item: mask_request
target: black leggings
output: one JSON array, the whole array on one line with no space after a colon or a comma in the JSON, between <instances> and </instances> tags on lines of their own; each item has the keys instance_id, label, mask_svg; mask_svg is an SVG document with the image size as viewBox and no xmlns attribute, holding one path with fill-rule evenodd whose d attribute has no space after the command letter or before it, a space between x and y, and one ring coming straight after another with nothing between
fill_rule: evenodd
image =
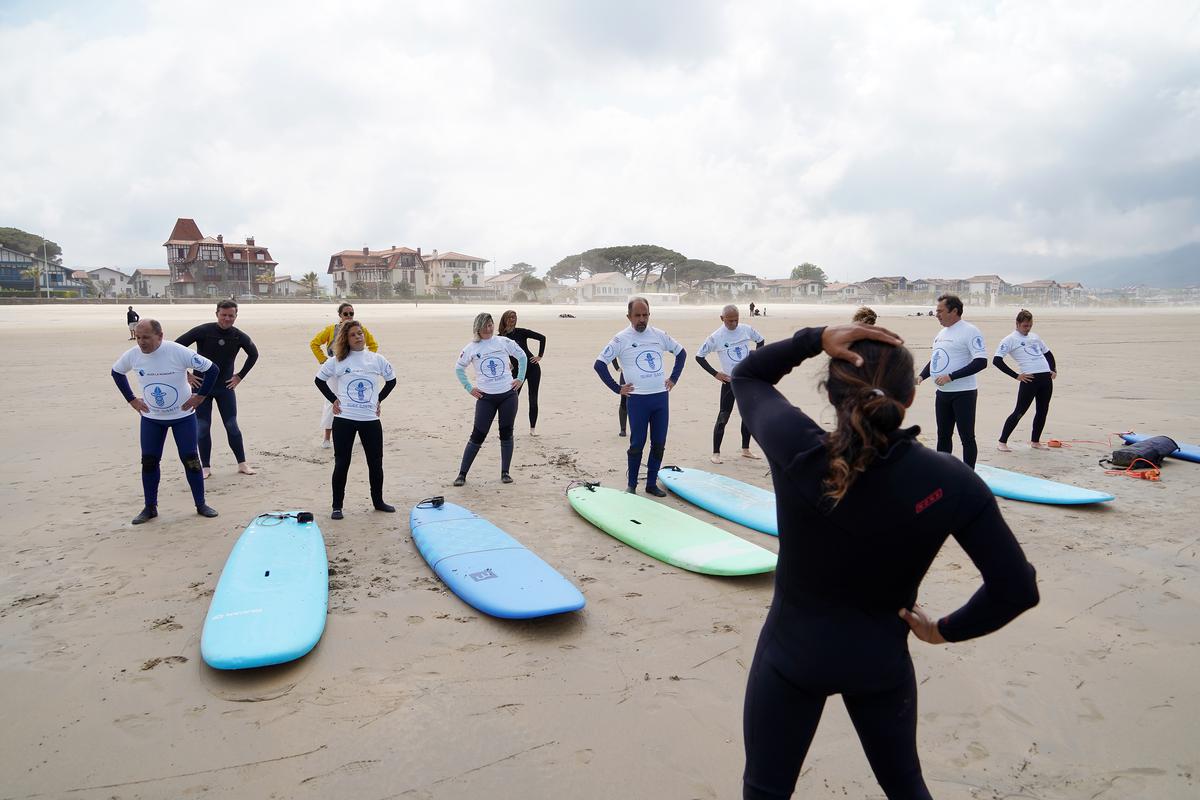
<instances>
[{"instance_id":1,"label":"black leggings","mask_svg":"<svg viewBox=\"0 0 1200 800\"><path fill-rule=\"evenodd\" d=\"M735 399L731 383L721 383L719 406L719 412L713 432L713 454L719 453L724 434L725 428L735 403ZM750 431L743 418L741 424L742 450L749 448L751 437Z\"/></svg>"},{"instance_id":2,"label":"black leggings","mask_svg":"<svg viewBox=\"0 0 1200 800\"><path fill-rule=\"evenodd\" d=\"M202 465L206 468L210 466L212 443L211 433L212 413L214 401L218 409L226 432L228 442L238 464L246 462L242 434L237 422L237 403L234 391L226 388L207 397L196 410L198 426L198 446Z\"/></svg>"},{"instance_id":3,"label":"black leggings","mask_svg":"<svg viewBox=\"0 0 1200 800\"><path fill-rule=\"evenodd\" d=\"M759 653L750 672L744 710L744 737L747 761L743 781L743 799L748 800L782 800L791 797L829 693L799 685L790 680ZM888 798L927 800L931 797L923 779L916 747L917 699L915 678L909 661L907 674L900 684L885 691L856 693L842 692L842 698L876 778Z\"/></svg>"},{"instance_id":4,"label":"black leggings","mask_svg":"<svg viewBox=\"0 0 1200 800\"><path fill-rule=\"evenodd\" d=\"M964 463L973 468L977 460L978 450L975 435L975 424L977 397L977 390L954 392L936 391L935 412L937 431L937 452L953 453L952 435L956 426L962 443Z\"/></svg>"},{"instance_id":5,"label":"black leggings","mask_svg":"<svg viewBox=\"0 0 1200 800\"><path fill-rule=\"evenodd\" d=\"M540 365L530 361L527 366L525 381L525 386L528 386L529 391L528 398L528 412L530 427L532 429L536 427L538 416L538 397L541 375Z\"/></svg>"},{"instance_id":6,"label":"black leggings","mask_svg":"<svg viewBox=\"0 0 1200 800\"><path fill-rule=\"evenodd\" d=\"M334 417L332 425L332 437L334 449L334 466L332 480L332 507L337 510L342 508L355 435L359 437L367 462L372 503L378 505L383 502L383 436L381 420L362 421L352 420L341 417Z\"/></svg>"},{"instance_id":7,"label":"black leggings","mask_svg":"<svg viewBox=\"0 0 1200 800\"><path fill-rule=\"evenodd\" d=\"M476 402L473 427L469 440L477 445L482 445L494 419L499 415L499 438L501 442L512 440L516 414L518 409L518 393L510 390L501 394L483 394Z\"/></svg>"},{"instance_id":8,"label":"black leggings","mask_svg":"<svg viewBox=\"0 0 1200 800\"><path fill-rule=\"evenodd\" d=\"M1036 400L1035 414L1033 420L1031 442L1039 442L1047 417L1053 390L1053 382L1050 372L1033 374L1030 382L1019 382L1018 394L1015 408L1004 423L999 441L1005 443L1031 405Z\"/></svg>"}]
</instances>

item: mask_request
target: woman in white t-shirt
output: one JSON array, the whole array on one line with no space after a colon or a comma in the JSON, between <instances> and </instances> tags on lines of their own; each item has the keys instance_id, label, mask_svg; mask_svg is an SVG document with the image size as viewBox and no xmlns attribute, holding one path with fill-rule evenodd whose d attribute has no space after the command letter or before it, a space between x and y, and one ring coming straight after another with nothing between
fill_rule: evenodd
<instances>
[{"instance_id":1,"label":"woman in white t-shirt","mask_svg":"<svg viewBox=\"0 0 1200 800\"><path fill-rule=\"evenodd\" d=\"M1047 446L1039 441L1047 418L1056 372L1054 356L1040 337L1031 331L1034 320L1030 311L1022 309L1016 316L1016 328L1000 344L993 359L993 365L1019 382L1018 394L1015 409L1004 422L997 449L1003 452L1012 452L1007 443L1010 436L1031 404L1036 403L1030 443L1033 448L1043 449ZM1021 369L1019 373L1008 367L1004 360L1006 356L1011 357Z\"/></svg>"},{"instance_id":2,"label":"woman in white t-shirt","mask_svg":"<svg viewBox=\"0 0 1200 800\"><path fill-rule=\"evenodd\" d=\"M379 416L382 402L394 388L397 382L392 366L385 357L367 349L366 331L360 322L350 319L341 324L333 343L333 355L322 364L315 378L315 385L332 405L332 437L335 461L332 479L332 519L341 520L345 489L355 436L359 438L367 461L371 496L375 510L390 513L396 509L383 500L383 433Z\"/></svg>"},{"instance_id":3,"label":"woman in white t-shirt","mask_svg":"<svg viewBox=\"0 0 1200 800\"><path fill-rule=\"evenodd\" d=\"M464 389L476 399L473 428L464 450L459 472L452 485L462 486L495 418L499 415L499 434L501 454L501 481L506 484L514 482L509 473L514 448L513 430L518 407L518 392L524 380L528 363L525 351L515 342L503 336L494 335L495 327L492 315L480 312L473 320L473 338L463 349L456 363L455 372ZM509 357L516 359L519 369L515 379L510 371ZM467 365L473 366L476 381L473 386L466 373Z\"/></svg>"}]
</instances>

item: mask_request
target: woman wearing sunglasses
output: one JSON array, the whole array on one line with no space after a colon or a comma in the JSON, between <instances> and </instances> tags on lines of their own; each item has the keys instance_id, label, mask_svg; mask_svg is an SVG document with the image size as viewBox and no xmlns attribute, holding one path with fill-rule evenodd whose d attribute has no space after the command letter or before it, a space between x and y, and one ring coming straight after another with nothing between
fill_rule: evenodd
<instances>
[{"instance_id":1,"label":"woman wearing sunglasses","mask_svg":"<svg viewBox=\"0 0 1200 800\"><path fill-rule=\"evenodd\" d=\"M344 301L337 308L337 321L320 331L310 342L310 347L319 364L324 364L327 359L334 356L334 343L341 327L346 323L354 319L355 313L353 305ZM322 448L327 449L332 446L332 426L334 415L332 404L326 400L322 413L322 426L324 433ZM365 336L366 348L371 352L378 352L378 343L364 325L362 329ZM330 386L331 390L336 387Z\"/></svg>"}]
</instances>

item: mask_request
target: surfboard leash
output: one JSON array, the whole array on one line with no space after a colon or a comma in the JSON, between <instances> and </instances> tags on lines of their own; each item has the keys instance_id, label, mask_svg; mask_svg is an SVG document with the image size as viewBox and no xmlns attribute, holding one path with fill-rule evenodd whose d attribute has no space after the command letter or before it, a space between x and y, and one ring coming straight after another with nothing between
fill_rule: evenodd
<instances>
[{"instance_id":1,"label":"surfboard leash","mask_svg":"<svg viewBox=\"0 0 1200 800\"><path fill-rule=\"evenodd\" d=\"M445 503L444 496L434 496L432 497L423 499L416 504L416 508L434 508L434 509L443 507Z\"/></svg>"}]
</instances>

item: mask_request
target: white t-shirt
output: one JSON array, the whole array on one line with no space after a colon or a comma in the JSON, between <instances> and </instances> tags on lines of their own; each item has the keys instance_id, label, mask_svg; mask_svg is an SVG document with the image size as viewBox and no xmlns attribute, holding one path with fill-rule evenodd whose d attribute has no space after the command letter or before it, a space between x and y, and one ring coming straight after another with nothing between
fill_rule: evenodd
<instances>
[{"instance_id":1,"label":"white t-shirt","mask_svg":"<svg viewBox=\"0 0 1200 800\"><path fill-rule=\"evenodd\" d=\"M393 367L384 356L365 349L361 351L350 351L344 360L329 357L317 372L317 377L328 382L340 402L340 413L335 416L358 421L372 421L378 419L378 396L386 382L395 378Z\"/></svg>"},{"instance_id":2,"label":"white t-shirt","mask_svg":"<svg viewBox=\"0 0 1200 800\"><path fill-rule=\"evenodd\" d=\"M474 365L476 379L474 387L487 394L502 394L512 389L512 385L514 378L511 372L509 356L519 359L526 356L518 344L504 336L494 335L486 339L468 343L461 353L456 363L457 367L464 369L470 364Z\"/></svg>"},{"instance_id":3,"label":"white t-shirt","mask_svg":"<svg viewBox=\"0 0 1200 800\"><path fill-rule=\"evenodd\" d=\"M942 328L940 333L935 337L930 363L930 376L933 378L959 370L968 365L977 358L988 358L982 334L977 327L961 319L953 325ZM952 392L973 390L977 388L976 375L972 374L937 387L938 391Z\"/></svg>"},{"instance_id":4,"label":"white t-shirt","mask_svg":"<svg viewBox=\"0 0 1200 800\"><path fill-rule=\"evenodd\" d=\"M166 420L179 419L193 414L194 410L183 411L180 407L193 393L187 379L188 369L204 372L213 365L210 360L173 341L164 340L154 352L146 355L136 346L126 351L114 364L111 370L122 375L132 371L137 372L141 398L150 409L146 415L153 419Z\"/></svg>"},{"instance_id":5,"label":"white t-shirt","mask_svg":"<svg viewBox=\"0 0 1200 800\"><path fill-rule=\"evenodd\" d=\"M627 382L633 384L633 394L638 395L654 394L666 391L665 382L670 376L670 371L665 369L665 353L677 354L682 348L677 341L660 329L648 326L645 331L639 333L631 325L615 335L596 359L606 364L616 358Z\"/></svg>"},{"instance_id":6,"label":"white t-shirt","mask_svg":"<svg viewBox=\"0 0 1200 800\"><path fill-rule=\"evenodd\" d=\"M1052 371L1048 361L1044 355L1049 349L1039 336L1031 331L1027 336L1015 330L1002 340L995 355L999 357L1011 356L1018 366L1018 372L1030 374L1047 373Z\"/></svg>"},{"instance_id":7,"label":"white t-shirt","mask_svg":"<svg viewBox=\"0 0 1200 800\"><path fill-rule=\"evenodd\" d=\"M696 354L702 358L715 351L718 355L722 373L732 374L733 368L747 356L757 343L764 341L764 337L751 326L739 323L732 332L724 324L711 334L702 344Z\"/></svg>"}]
</instances>

